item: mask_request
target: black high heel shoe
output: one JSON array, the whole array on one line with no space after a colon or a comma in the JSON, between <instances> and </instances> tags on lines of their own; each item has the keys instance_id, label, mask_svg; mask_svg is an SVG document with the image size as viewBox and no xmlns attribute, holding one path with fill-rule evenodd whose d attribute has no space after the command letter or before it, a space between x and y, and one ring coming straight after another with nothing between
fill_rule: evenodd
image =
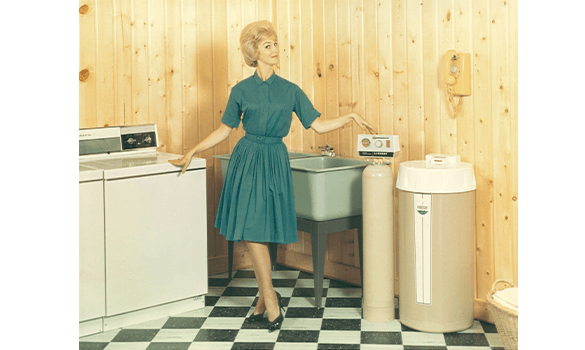
<instances>
[{"instance_id":1,"label":"black high heel shoe","mask_svg":"<svg viewBox=\"0 0 585 350\"><path fill-rule=\"evenodd\" d=\"M248 318L249 321L254 322L260 321L264 318L264 314L266 311L265 312L258 314L253 314L250 316Z\"/></svg>"},{"instance_id":2,"label":"black high heel shoe","mask_svg":"<svg viewBox=\"0 0 585 350\"><path fill-rule=\"evenodd\" d=\"M269 321L269 329L268 327L269 332L271 332L277 329L280 329L282 323L284 318L282 313L281 310L284 311L284 308L282 304L281 296L277 291L276 293L277 297L279 306L279 316L272 321Z\"/></svg>"}]
</instances>

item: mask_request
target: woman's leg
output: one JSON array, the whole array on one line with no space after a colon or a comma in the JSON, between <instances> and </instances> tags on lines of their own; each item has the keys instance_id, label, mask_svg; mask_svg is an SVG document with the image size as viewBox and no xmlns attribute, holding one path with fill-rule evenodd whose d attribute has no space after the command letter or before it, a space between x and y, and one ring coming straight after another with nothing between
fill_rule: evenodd
<instances>
[{"instance_id":1,"label":"woman's leg","mask_svg":"<svg viewBox=\"0 0 585 350\"><path fill-rule=\"evenodd\" d=\"M280 312L277 298L272 284L271 265L268 243L262 243L245 241L252 261L254 271L259 288L259 299L255 311L256 314L262 313L266 309L268 313L268 320L270 321L279 316Z\"/></svg>"}]
</instances>

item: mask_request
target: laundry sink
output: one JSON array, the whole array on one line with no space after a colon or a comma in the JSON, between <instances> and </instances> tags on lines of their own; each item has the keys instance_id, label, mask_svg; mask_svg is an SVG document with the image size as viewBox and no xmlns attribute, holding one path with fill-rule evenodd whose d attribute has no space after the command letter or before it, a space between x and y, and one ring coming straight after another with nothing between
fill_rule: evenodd
<instances>
[{"instance_id":1,"label":"laundry sink","mask_svg":"<svg viewBox=\"0 0 585 350\"><path fill-rule=\"evenodd\" d=\"M297 215L315 221L325 221L362 214L362 171L372 162L353 158L322 156L308 153L288 152L291 166L295 197L295 207ZM222 175L224 179L231 154L213 156L221 160Z\"/></svg>"},{"instance_id":2,"label":"laundry sink","mask_svg":"<svg viewBox=\"0 0 585 350\"><path fill-rule=\"evenodd\" d=\"M362 214L362 172L371 162L364 160L340 157L319 156L310 158L290 159L295 196L295 207L297 215L315 221L325 221Z\"/></svg>"}]
</instances>

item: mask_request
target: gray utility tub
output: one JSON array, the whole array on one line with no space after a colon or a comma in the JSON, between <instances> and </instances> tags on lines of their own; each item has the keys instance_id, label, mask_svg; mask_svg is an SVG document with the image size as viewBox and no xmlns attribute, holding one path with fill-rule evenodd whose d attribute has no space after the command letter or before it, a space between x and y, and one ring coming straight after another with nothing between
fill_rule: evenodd
<instances>
[{"instance_id":1,"label":"gray utility tub","mask_svg":"<svg viewBox=\"0 0 585 350\"><path fill-rule=\"evenodd\" d=\"M315 221L327 221L362 214L362 171L372 162L357 159L340 157L332 157L313 154L289 152L289 156L292 172L295 197L295 207L297 215ZM230 154L213 156L221 160L222 175L225 179Z\"/></svg>"}]
</instances>

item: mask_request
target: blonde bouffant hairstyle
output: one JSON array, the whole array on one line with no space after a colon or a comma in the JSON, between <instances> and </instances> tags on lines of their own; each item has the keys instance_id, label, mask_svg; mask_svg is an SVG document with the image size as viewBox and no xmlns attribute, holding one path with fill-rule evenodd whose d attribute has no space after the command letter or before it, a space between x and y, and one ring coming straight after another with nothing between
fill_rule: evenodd
<instances>
[{"instance_id":1,"label":"blonde bouffant hairstyle","mask_svg":"<svg viewBox=\"0 0 585 350\"><path fill-rule=\"evenodd\" d=\"M249 23L242 31L240 38L240 47L246 64L251 67L257 67L258 51L258 44L267 39L277 41L277 34L272 23L265 20Z\"/></svg>"}]
</instances>

